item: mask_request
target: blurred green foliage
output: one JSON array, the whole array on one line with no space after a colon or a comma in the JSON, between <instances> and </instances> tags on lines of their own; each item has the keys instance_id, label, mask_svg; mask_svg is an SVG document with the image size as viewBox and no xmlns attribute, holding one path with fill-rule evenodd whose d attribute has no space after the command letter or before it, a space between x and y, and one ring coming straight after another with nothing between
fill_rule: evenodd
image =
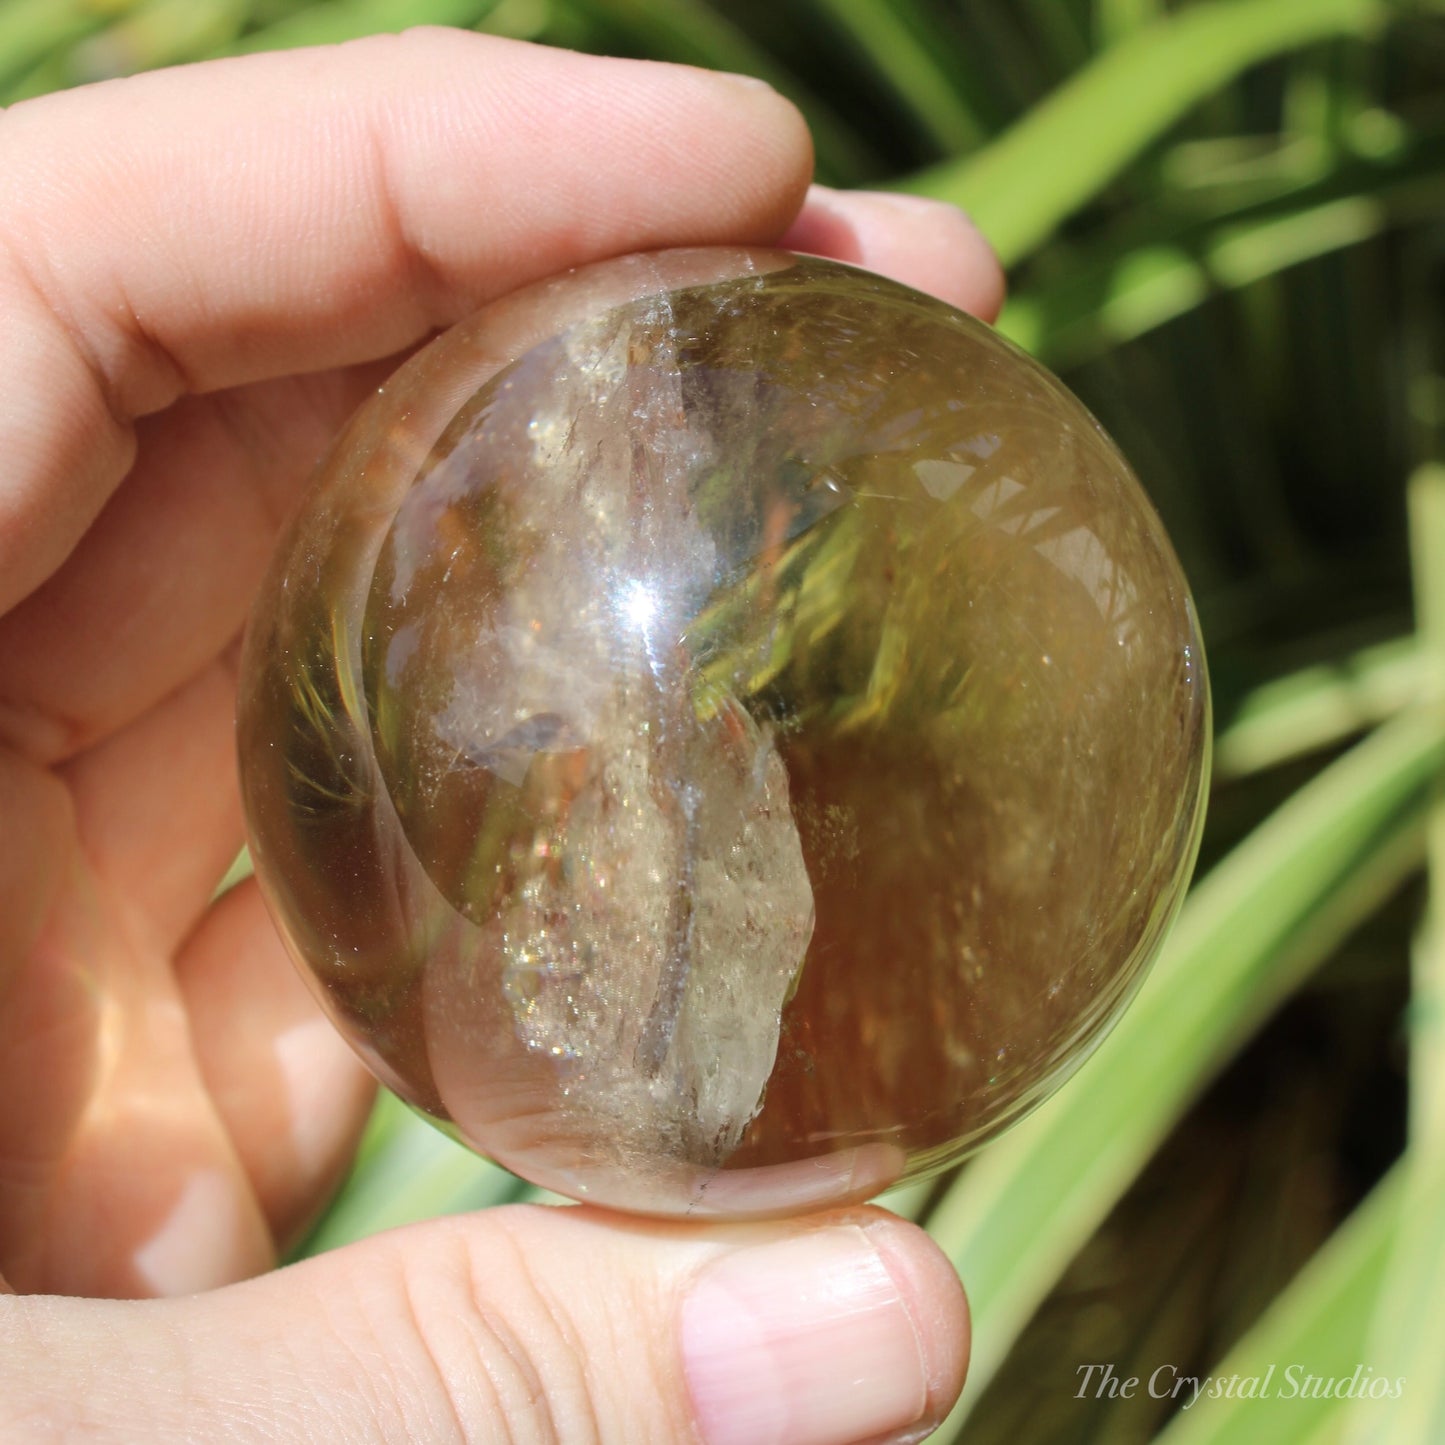
<instances>
[{"instance_id":1,"label":"blurred green foliage","mask_svg":"<svg viewBox=\"0 0 1445 1445\"><path fill-rule=\"evenodd\" d=\"M1199 882L1154 977L1115 1034L1060 1096L962 1171L890 1201L926 1224L959 1264L975 1301L975 1362L962 1404L937 1438L974 1440L1227 1442L1360 1441L1431 1445L1445 1430L1445 921L1445 858L1445 337L1445 4L1427 0L465 0L0 0L0 100L204 55L328 41L425 22L469 26L552 44L750 71L794 97L815 129L821 177L839 185L895 185L970 207L1012 269L1003 329L1063 372L1135 459L1191 575L1210 649L1220 724L1216 789ZM403 1219L530 1196L510 1175L464 1155L387 1100L373 1121L350 1184L308 1246L320 1249ZM1203 1399L1168 1423L1178 1400L1079 1398L1079 1367L1104 1360L1124 1374L1260 1375L1293 1363L1320 1376L1404 1376L1399 1399Z\"/></svg>"}]
</instances>

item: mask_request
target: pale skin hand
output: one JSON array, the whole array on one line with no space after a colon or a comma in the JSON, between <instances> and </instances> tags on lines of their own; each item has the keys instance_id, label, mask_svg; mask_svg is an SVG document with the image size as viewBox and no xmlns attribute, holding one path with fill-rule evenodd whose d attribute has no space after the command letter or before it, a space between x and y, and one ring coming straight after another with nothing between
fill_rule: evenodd
<instances>
[{"instance_id":1,"label":"pale skin hand","mask_svg":"<svg viewBox=\"0 0 1445 1445\"><path fill-rule=\"evenodd\" d=\"M755 1440L824 1445L940 1418L961 1385L968 1319L953 1273L921 1233L869 1210L766 1226L696 1229L619 1219L588 1210L507 1209L403 1231L252 1282L312 1218L343 1168L372 1095L366 1076L314 1010L250 884L207 906L242 836L231 752L236 639L279 523L328 438L405 350L488 299L577 262L660 245L779 241L871 266L990 317L1003 286L989 249L959 212L918 202L807 190L811 148L798 115L767 88L680 68L590 59L457 33L436 31L179 70L24 104L0 116L0 1027L0 1273L19 1294L0 1293L0 1438L43 1439L89 1425L101 1439ZM851 1279L856 1311L811 1327L792 1305ZM799 1418L743 1417L760 1399ZM853 1354L858 1393L836 1403Z\"/></svg>"}]
</instances>

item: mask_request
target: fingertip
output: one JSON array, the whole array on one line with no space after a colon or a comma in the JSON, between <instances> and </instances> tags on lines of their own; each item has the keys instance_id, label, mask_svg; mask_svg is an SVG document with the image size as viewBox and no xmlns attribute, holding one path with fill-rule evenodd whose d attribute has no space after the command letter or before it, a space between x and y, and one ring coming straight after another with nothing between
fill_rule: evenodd
<instances>
[{"instance_id":1,"label":"fingertip","mask_svg":"<svg viewBox=\"0 0 1445 1445\"><path fill-rule=\"evenodd\" d=\"M432 101L411 97L391 108L387 122L400 137L389 161L411 242L431 258L445 299L438 314L455 313L561 269L624 251L686 245L775 243L802 205L812 173L813 145L806 122L795 106L764 81L745 75L664 61L596 56L466 31L421 26L397 36L370 37L350 44L391 47L362 55L369 70L428 77L428 88L458 97L444 121ZM479 166L464 171L455 162L480 133L490 141ZM566 96L566 104L532 114L539 95ZM478 192L489 200L488 226L478 227ZM522 204L496 206L511 190L526 197ZM441 171L426 161L433 150L448 154ZM506 249L487 243L489 230L506 240ZM501 114L525 123L497 122Z\"/></svg>"},{"instance_id":2,"label":"fingertip","mask_svg":"<svg viewBox=\"0 0 1445 1445\"><path fill-rule=\"evenodd\" d=\"M929 198L890 192L838 191L815 185L783 243L790 248L858 265L931 294L990 323L1001 310L1006 290L1004 273L992 246L966 213L955 206Z\"/></svg>"},{"instance_id":3,"label":"fingertip","mask_svg":"<svg viewBox=\"0 0 1445 1445\"><path fill-rule=\"evenodd\" d=\"M963 1385L969 1339L967 1307L957 1277L937 1246L918 1228L880 1210L868 1208L792 1221L761 1242L744 1231L733 1232L734 1246L709 1261L687 1289L680 1309L680 1338L686 1384L698 1430L708 1445L754 1445L761 1441L819 1445L922 1439L949 1412Z\"/></svg>"},{"instance_id":4,"label":"fingertip","mask_svg":"<svg viewBox=\"0 0 1445 1445\"><path fill-rule=\"evenodd\" d=\"M936 1241L921 1228L879 1209L874 1220L866 1226L867 1232L894 1281L918 1334L928 1388L927 1417L939 1421L952 1409L965 1383L971 1346L971 1317L965 1290L953 1264Z\"/></svg>"},{"instance_id":5,"label":"fingertip","mask_svg":"<svg viewBox=\"0 0 1445 1445\"><path fill-rule=\"evenodd\" d=\"M746 75L712 73L727 84L737 103L753 120L759 136L765 139L769 162L752 181L759 201L746 240L775 244L806 206L815 160L813 136L799 108L765 82Z\"/></svg>"},{"instance_id":6,"label":"fingertip","mask_svg":"<svg viewBox=\"0 0 1445 1445\"><path fill-rule=\"evenodd\" d=\"M611 62L636 67L657 95L642 123L649 141L662 132L671 137L671 160L680 174L691 173L690 188L709 197L708 207L683 221L689 230L678 229L671 196L658 195L652 215L634 222L650 228L663 219L671 229L664 244L718 244L722 237L735 244L776 244L806 204L814 163L813 139L807 122L793 102L758 77L660 61ZM726 150L726 168L713 166L710 158ZM631 95L644 93L634 84Z\"/></svg>"}]
</instances>

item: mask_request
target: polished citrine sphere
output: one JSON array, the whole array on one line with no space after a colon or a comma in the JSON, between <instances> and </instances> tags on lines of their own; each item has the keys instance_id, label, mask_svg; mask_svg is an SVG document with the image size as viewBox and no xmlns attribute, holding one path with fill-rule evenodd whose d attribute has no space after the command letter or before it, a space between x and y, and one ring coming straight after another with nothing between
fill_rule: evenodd
<instances>
[{"instance_id":1,"label":"polished citrine sphere","mask_svg":"<svg viewBox=\"0 0 1445 1445\"><path fill-rule=\"evenodd\" d=\"M334 1021L384 1082L457 1137L532 1181L577 1198L652 1213L759 1216L857 1200L953 1162L1041 1100L1079 1063L1128 1001L1181 898L1197 842L1208 749L1207 683L1191 600L1161 525L1114 444L1060 382L977 321L890 280L784 252L725 249L637 255L578 270L492 305L422 349L356 416L335 445L283 542L253 617L243 667L238 739L251 844L264 891L290 947Z\"/></svg>"}]
</instances>

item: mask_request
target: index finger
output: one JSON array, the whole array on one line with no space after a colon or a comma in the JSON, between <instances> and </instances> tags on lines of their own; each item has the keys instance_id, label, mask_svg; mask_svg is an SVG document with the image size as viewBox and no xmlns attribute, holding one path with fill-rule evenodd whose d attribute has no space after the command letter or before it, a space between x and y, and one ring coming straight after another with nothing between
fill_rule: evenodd
<instances>
[{"instance_id":1,"label":"index finger","mask_svg":"<svg viewBox=\"0 0 1445 1445\"><path fill-rule=\"evenodd\" d=\"M578 262L653 245L775 239L799 206L811 166L807 130L791 106L759 83L681 67L587 57L461 32L430 30L157 73L21 104L0 119L0 303L11 360L0 437L8 473L0 488L0 612L25 595L56 568L124 475L135 454L131 422L182 394L387 356L490 297Z\"/></svg>"}]
</instances>

